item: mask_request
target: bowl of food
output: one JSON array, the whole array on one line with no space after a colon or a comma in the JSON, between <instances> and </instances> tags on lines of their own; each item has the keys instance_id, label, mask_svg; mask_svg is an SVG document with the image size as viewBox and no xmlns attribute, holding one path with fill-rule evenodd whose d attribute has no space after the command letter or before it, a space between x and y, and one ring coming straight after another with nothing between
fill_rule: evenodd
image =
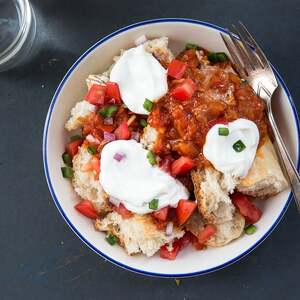
<instances>
[{"instance_id":1,"label":"bowl of food","mask_svg":"<svg viewBox=\"0 0 300 300\"><path fill-rule=\"evenodd\" d=\"M178 19L159 19L138 23L121 29L101 39L84 53L72 66L60 83L51 102L45 124L43 142L44 169L51 194L59 211L69 226L84 243L102 257L123 268L145 275L176 278L205 274L228 266L246 255L266 239L282 218L291 200L291 193L278 161L267 122L264 102L257 97L247 82L237 75L219 33L227 33L220 27L196 20ZM298 164L299 150L299 129L297 113L287 87L275 69L279 86L273 101L276 120L292 158Z\"/></svg>"}]
</instances>

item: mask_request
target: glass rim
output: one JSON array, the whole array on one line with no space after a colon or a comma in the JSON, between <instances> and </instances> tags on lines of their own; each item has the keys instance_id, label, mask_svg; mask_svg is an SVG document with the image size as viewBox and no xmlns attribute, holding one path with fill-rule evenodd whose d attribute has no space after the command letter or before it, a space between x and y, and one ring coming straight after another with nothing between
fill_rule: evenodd
<instances>
[{"instance_id":1,"label":"glass rim","mask_svg":"<svg viewBox=\"0 0 300 300\"><path fill-rule=\"evenodd\" d=\"M28 0L15 0L15 4L17 11L20 23L19 30L16 36L12 42L4 51L0 53L0 64L6 63L7 62L17 54L24 44L28 35L32 21L33 15L31 9L31 7Z\"/></svg>"}]
</instances>

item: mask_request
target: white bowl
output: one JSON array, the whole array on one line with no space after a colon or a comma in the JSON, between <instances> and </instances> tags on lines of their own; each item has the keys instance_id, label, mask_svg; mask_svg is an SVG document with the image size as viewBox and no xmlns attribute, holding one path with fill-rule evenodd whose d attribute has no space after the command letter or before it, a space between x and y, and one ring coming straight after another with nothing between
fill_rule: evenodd
<instances>
[{"instance_id":1,"label":"white bowl","mask_svg":"<svg viewBox=\"0 0 300 300\"><path fill-rule=\"evenodd\" d=\"M128 256L122 248L118 246L111 247L104 239L104 234L95 231L91 221L77 213L73 207L78 198L69 182L62 177L60 168L62 165L61 156L68 138L68 134L64 129L64 125L70 114L71 109L77 101L81 100L86 92L85 80L89 74L101 73L111 65L113 56L117 55L121 49L125 49L134 46L134 40L143 34L150 38L165 36L169 37L171 49L176 53L184 48L185 42L194 42L211 51L223 51L227 52L219 34L220 31L224 32L223 28L203 22L185 19L157 19L134 24L119 30L101 39L84 53L74 64L67 73L59 85L51 102L45 124L43 142L43 154L45 174L51 194L58 209L67 223L82 241L102 257L125 269L146 275L166 277L184 277L205 274L225 267L237 261L246 255L266 239L268 235L272 232L286 211L291 200L290 189L262 203L263 216L257 225L258 230L255 234L243 237L221 248L213 248L202 251L195 251L191 246L180 252L176 260L172 261L162 259L157 255L149 259L143 255L133 256ZM299 153L299 129L297 113L288 89L279 74L275 71L280 86L274 98L274 108L279 127L288 148L294 161L298 163Z\"/></svg>"}]
</instances>

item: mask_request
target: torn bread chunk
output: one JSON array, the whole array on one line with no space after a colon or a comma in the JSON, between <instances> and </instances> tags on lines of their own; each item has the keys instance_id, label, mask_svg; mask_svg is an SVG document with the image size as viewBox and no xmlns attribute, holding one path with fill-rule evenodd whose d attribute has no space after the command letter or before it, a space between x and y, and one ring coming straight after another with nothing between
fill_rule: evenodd
<instances>
[{"instance_id":1,"label":"torn bread chunk","mask_svg":"<svg viewBox=\"0 0 300 300\"><path fill-rule=\"evenodd\" d=\"M244 229L245 223L245 219L241 214L236 211L233 216L232 220L220 224L216 224L215 226L217 230L215 234L206 242L206 245L212 247L218 247L223 246L227 244L233 240L239 238L242 234Z\"/></svg>"},{"instance_id":2,"label":"torn bread chunk","mask_svg":"<svg viewBox=\"0 0 300 300\"><path fill-rule=\"evenodd\" d=\"M253 164L245 178L242 178L237 186L237 190L244 194L255 197L260 198L266 198L274 195L280 192L285 189L288 185L282 171L273 145L268 136L264 143L257 151Z\"/></svg>"},{"instance_id":3,"label":"torn bread chunk","mask_svg":"<svg viewBox=\"0 0 300 300\"><path fill-rule=\"evenodd\" d=\"M215 224L216 229L216 233L205 243L207 246L214 247L218 247L227 244L233 240L239 238L242 234L244 229L245 223L245 219L241 214L236 211L233 215L232 220L219 224ZM206 224L204 220L198 211L195 211L191 217L185 225L185 229L193 234L193 235L198 236L199 232L204 229L204 227Z\"/></svg>"},{"instance_id":4,"label":"torn bread chunk","mask_svg":"<svg viewBox=\"0 0 300 300\"><path fill-rule=\"evenodd\" d=\"M151 53L159 60L166 63L170 63L174 58L174 56L170 49L168 47L168 37L160 37L160 38L149 40L144 43L144 47L147 52Z\"/></svg>"},{"instance_id":5,"label":"torn bread chunk","mask_svg":"<svg viewBox=\"0 0 300 300\"><path fill-rule=\"evenodd\" d=\"M191 174L194 185L195 190L195 194L197 201L199 210L202 214L205 219L210 223L217 224L223 223L232 219L235 208L231 201L229 196L229 192L232 192L235 185L234 179L225 176L221 173L217 171L212 167L208 167L210 168L194 170Z\"/></svg>"},{"instance_id":6,"label":"torn bread chunk","mask_svg":"<svg viewBox=\"0 0 300 300\"><path fill-rule=\"evenodd\" d=\"M96 106L91 104L88 102L84 100L79 102L72 108L71 112L71 116L70 118L65 125L65 128L69 131L75 130L82 126L82 120L86 117L92 112L95 112L97 108L96 107Z\"/></svg>"},{"instance_id":7,"label":"torn bread chunk","mask_svg":"<svg viewBox=\"0 0 300 300\"><path fill-rule=\"evenodd\" d=\"M141 138L140 142L143 146L146 149L150 150L154 150L155 145L158 137L158 133L156 129L148 125L144 128Z\"/></svg>"},{"instance_id":8,"label":"torn bread chunk","mask_svg":"<svg viewBox=\"0 0 300 300\"><path fill-rule=\"evenodd\" d=\"M186 230L192 233L193 235L198 236L199 232L204 228L204 221L199 212L199 211L196 210L188 220L185 224L184 226Z\"/></svg>"},{"instance_id":9,"label":"torn bread chunk","mask_svg":"<svg viewBox=\"0 0 300 300\"><path fill-rule=\"evenodd\" d=\"M83 199L91 201L94 207L98 213L103 214L107 212L111 211L111 207L109 203L108 195L104 191L100 184L98 179L96 179L95 174L91 171L82 171L83 166L91 160L92 156L87 150L86 145L82 145L79 149L78 153L74 156L73 160L73 164L74 176L72 182L75 192Z\"/></svg>"},{"instance_id":10,"label":"torn bread chunk","mask_svg":"<svg viewBox=\"0 0 300 300\"><path fill-rule=\"evenodd\" d=\"M108 214L105 218L96 220L95 227L97 230L111 233L118 237L121 246L125 248L126 252L130 255L140 253L142 253L149 257L154 255L163 245L170 243L175 239L179 239L184 235L184 231L178 228L174 227L171 235L166 235L165 230L159 230L153 222L151 215L140 215L134 214L131 218L123 219L122 216L115 212L113 212Z\"/></svg>"}]
</instances>

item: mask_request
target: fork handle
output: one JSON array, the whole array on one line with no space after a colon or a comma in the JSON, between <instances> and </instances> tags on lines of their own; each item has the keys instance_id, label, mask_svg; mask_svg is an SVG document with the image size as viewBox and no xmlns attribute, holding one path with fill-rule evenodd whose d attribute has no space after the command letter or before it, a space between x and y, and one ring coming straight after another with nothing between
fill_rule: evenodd
<instances>
[{"instance_id":1,"label":"fork handle","mask_svg":"<svg viewBox=\"0 0 300 300\"><path fill-rule=\"evenodd\" d=\"M300 214L300 177L296 168L288 152L274 119L271 106L271 101L267 101L267 109L268 117L274 136L276 143L277 150L281 163L291 187L294 198L299 212Z\"/></svg>"}]
</instances>

